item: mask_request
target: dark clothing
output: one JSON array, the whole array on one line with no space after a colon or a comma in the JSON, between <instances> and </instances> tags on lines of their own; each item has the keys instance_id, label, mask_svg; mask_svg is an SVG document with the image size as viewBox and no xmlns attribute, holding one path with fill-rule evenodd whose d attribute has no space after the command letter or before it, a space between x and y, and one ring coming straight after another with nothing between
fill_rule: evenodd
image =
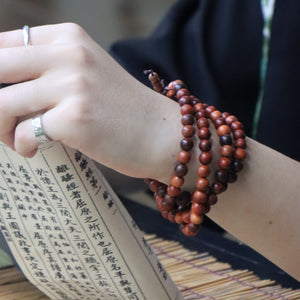
<instances>
[{"instance_id":1,"label":"dark clothing","mask_svg":"<svg viewBox=\"0 0 300 300\"><path fill-rule=\"evenodd\" d=\"M235 115L244 123L246 133L250 136L253 123L253 117L260 86L260 65L262 49L262 35L263 21L260 0L182 0L175 4L153 34L149 38L117 42L111 49L111 55L134 76L149 86L147 78L143 73L143 69L153 69L168 82L175 79L182 79L187 85L190 91L204 102L215 106L222 111L227 111ZM273 18L269 62L266 79L264 96L261 113L258 125L258 134L256 140L293 158L300 161L300 58L300 1L293 1L277 0Z\"/></svg>"}]
</instances>

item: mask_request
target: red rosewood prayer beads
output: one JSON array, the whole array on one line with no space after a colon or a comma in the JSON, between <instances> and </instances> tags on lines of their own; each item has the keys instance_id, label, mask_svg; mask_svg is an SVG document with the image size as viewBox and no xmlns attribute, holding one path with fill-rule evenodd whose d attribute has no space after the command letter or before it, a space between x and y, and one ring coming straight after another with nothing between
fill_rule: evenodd
<instances>
[{"instance_id":1,"label":"red rosewood prayer beads","mask_svg":"<svg viewBox=\"0 0 300 300\"><path fill-rule=\"evenodd\" d=\"M204 216L217 201L217 194L224 192L227 188L227 184L236 181L238 172L242 170L242 161L245 157L245 135L242 124L238 121L236 117L227 113L222 113L212 106L202 103L196 98L190 94L181 80L172 81L166 88L156 73L148 70L148 77L155 91L159 92L178 102L180 106L182 129L183 138L180 143L181 150L177 158L178 162L175 168L175 173L171 180L171 184L168 186L156 180L146 179L145 181L154 193L155 198L158 208L161 212L163 217L174 223L179 224L182 231L185 235L190 236L196 235L199 230ZM184 177L188 171L187 163L191 160L189 151L194 147L193 138L195 131L194 125L195 121L198 129L199 147L201 151L199 158L200 165L197 172L199 177L196 182L196 191L191 193L181 190L184 183ZM212 159L210 150L212 146L210 138L211 135L209 127L211 122L216 129L220 140L220 151L221 157L218 162L219 169L215 172L214 181L211 185L208 179L210 172L209 165Z\"/></svg>"}]
</instances>

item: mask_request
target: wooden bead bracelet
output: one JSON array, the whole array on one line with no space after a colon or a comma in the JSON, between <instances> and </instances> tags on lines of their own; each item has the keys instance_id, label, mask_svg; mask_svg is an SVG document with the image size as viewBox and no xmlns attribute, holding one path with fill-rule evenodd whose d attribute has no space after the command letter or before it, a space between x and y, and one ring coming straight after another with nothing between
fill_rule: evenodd
<instances>
[{"instance_id":1,"label":"wooden bead bracelet","mask_svg":"<svg viewBox=\"0 0 300 300\"><path fill-rule=\"evenodd\" d=\"M154 195L158 209L161 211L163 217L167 219L171 222L179 224L181 231L188 236L193 236L197 234L200 229L205 214L209 212L211 206L217 203L217 195L223 192L227 189L228 183L234 183L237 179L237 173L241 171L243 167L242 161L245 157L246 142L242 123L238 121L236 117L226 112L222 113L213 106L203 103L189 92L184 83L180 80L176 80L171 82L166 86L156 73L151 70L147 70L146 72L154 90L179 103L180 107L182 128L182 139L180 143L181 150L177 157L177 163L175 167L175 174L172 176L170 186L153 179L145 179L145 181ZM197 127L197 135L199 139L199 148L201 152L199 159L200 164L197 170L198 176L196 183L196 190L192 193L182 190L184 183L184 178L188 171L187 165L191 158L190 153L194 146L193 138L196 132L195 127ZM209 165L212 161L211 150L212 147L210 127L211 123L216 128L219 139L221 156L218 162L218 168L215 172L214 176L214 180L211 184L208 178L211 171Z\"/></svg>"}]
</instances>

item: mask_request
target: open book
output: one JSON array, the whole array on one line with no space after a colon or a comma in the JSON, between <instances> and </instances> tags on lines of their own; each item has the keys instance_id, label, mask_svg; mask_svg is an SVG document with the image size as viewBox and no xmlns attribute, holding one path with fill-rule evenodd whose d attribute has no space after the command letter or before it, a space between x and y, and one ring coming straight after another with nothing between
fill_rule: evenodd
<instances>
[{"instance_id":1,"label":"open book","mask_svg":"<svg viewBox=\"0 0 300 300\"><path fill-rule=\"evenodd\" d=\"M148 299L152 300L183 299L172 280L166 272L130 216L99 170L90 159L78 151L67 148L59 143L52 143L45 146L32 159L25 159L9 149L6 145L0 143L0 228L19 266L27 278L46 295L53 299Z\"/></svg>"}]
</instances>

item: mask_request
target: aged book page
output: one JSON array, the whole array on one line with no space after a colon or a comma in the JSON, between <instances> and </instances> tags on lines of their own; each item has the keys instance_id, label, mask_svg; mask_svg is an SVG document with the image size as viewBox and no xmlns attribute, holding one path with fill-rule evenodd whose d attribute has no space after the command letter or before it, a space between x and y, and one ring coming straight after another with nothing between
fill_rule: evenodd
<instances>
[{"instance_id":1,"label":"aged book page","mask_svg":"<svg viewBox=\"0 0 300 300\"><path fill-rule=\"evenodd\" d=\"M100 172L91 160L78 151L64 147L59 143L52 143L40 151L34 158L26 159L13 152L5 144L0 144L0 223L1 229L19 266L27 278L44 293L53 299L160 299L183 299L180 293L127 212Z\"/></svg>"}]
</instances>

